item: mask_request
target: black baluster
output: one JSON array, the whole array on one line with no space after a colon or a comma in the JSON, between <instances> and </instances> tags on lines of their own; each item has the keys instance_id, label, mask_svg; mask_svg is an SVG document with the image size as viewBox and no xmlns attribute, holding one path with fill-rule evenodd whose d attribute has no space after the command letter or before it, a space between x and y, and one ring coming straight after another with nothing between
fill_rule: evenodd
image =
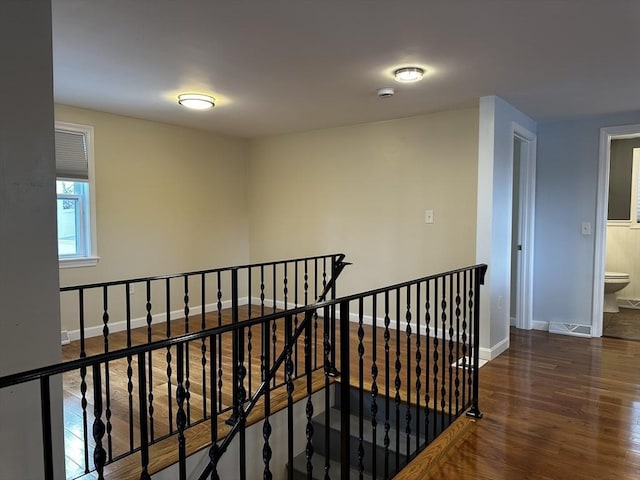
<instances>
[{"instance_id":1,"label":"black baluster","mask_svg":"<svg viewBox=\"0 0 640 480\"><path fill-rule=\"evenodd\" d=\"M339 304L340 312L340 354L341 362L340 369L343 381L339 383L341 401L340 444L341 454L340 458L341 472L340 476L345 479L350 477L350 441L351 437L350 426L350 416L351 412L350 397L350 351L349 330L350 326L349 301L344 301ZM376 451L376 437L374 434L373 441L373 451ZM373 478L377 478L376 477L374 468Z\"/></svg>"},{"instance_id":2,"label":"black baluster","mask_svg":"<svg viewBox=\"0 0 640 480\"><path fill-rule=\"evenodd\" d=\"M406 286L406 310L405 314L406 330L406 373L407 391L406 396L407 402L406 406L405 419L406 447L406 452L407 462L410 455L411 435L411 421L412 417L411 410L411 388L412 384L411 379L411 337L412 333L411 322L412 318L411 309L411 286Z\"/></svg>"},{"instance_id":3,"label":"black baluster","mask_svg":"<svg viewBox=\"0 0 640 480\"><path fill-rule=\"evenodd\" d=\"M332 375L336 375L338 374L336 366L336 351L335 347L336 343L336 305L332 303L331 307L331 345L335 348L332 348L331 355L331 361ZM331 281L335 281L336 275L336 261L335 257L332 257L331 262ZM334 283L331 289L331 300L336 300L336 287Z\"/></svg>"},{"instance_id":4,"label":"black baluster","mask_svg":"<svg viewBox=\"0 0 640 480\"><path fill-rule=\"evenodd\" d=\"M169 345L166 350L166 357L167 367L166 371L167 377L167 400L168 410L169 434L173 434L173 413L172 390L172 381L171 383L172 369L171 365L172 359L171 348ZM166 308L166 337L167 339L171 338L171 329L170 286L170 280L168 277L165 282Z\"/></svg>"},{"instance_id":5,"label":"black baluster","mask_svg":"<svg viewBox=\"0 0 640 480\"><path fill-rule=\"evenodd\" d=\"M240 398L240 388L244 386L239 384L240 373L239 369L244 355L243 351L244 343L243 345L244 338L240 338L240 331L235 327L232 333L232 360L232 406L233 404L232 416L227 420L227 424L233 425L240 420L240 411L243 402ZM237 268L232 268L231 273L232 325L237 326L239 319L238 290L238 272Z\"/></svg>"},{"instance_id":6,"label":"black baluster","mask_svg":"<svg viewBox=\"0 0 640 480\"><path fill-rule=\"evenodd\" d=\"M437 428L437 412L438 382L439 367L438 364L439 357L438 348L439 344L438 335L438 317L439 313L438 302L439 290L437 277L434 281L434 302L433 323L434 327L433 344L434 348L433 353L433 439L438 435Z\"/></svg>"},{"instance_id":7,"label":"black baluster","mask_svg":"<svg viewBox=\"0 0 640 480\"><path fill-rule=\"evenodd\" d=\"M467 381L469 401L473 403L473 396L472 392L473 386L473 380L472 376L473 372L473 352L472 341L474 332L470 331L468 346L469 357L467 375ZM470 320L469 328L473 330L473 275L473 271L469 271L468 296L468 313Z\"/></svg>"},{"instance_id":8,"label":"black baluster","mask_svg":"<svg viewBox=\"0 0 640 480\"><path fill-rule=\"evenodd\" d=\"M420 310L421 304L421 284L417 282L416 287L416 341L416 352L415 356L416 362L416 366L415 370L416 376L415 384L416 390L416 406L415 404L416 419L415 423L416 427L415 435L416 441L416 451L420 446L420 420L421 388L422 387L421 376L422 371L421 362L422 354L420 350L421 346L421 331L420 320L421 314Z\"/></svg>"},{"instance_id":9,"label":"black baluster","mask_svg":"<svg viewBox=\"0 0 640 480\"><path fill-rule=\"evenodd\" d=\"M395 335L396 339L395 382L395 394L394 398L395 402L395 415L396 435L395 441L396 449L396 467L400 466L400 416L401 398L400 389L402 384L400 375L402 370L401 357L401 302L401 293L399 287L396 291L396 328Z\"/></svg>"},{"instance_id":10,"label":"black baluster","mask_svg":"<svg viewBox=\"0 0 640 480\"><path fill-rule=\"evenodd\" d=\"M177 403L176 424L178 432L179 476L179 480L186 480L186 439L184 433L187 423L187 418L184 407L186 396L186 390L184 386L184 376L185 372L184 357L184 343L177 343L177 370L176 372L177 378L176 399Z\"/></svg>"},{"instance_id":11,"label":"black baluster","mask_svg":"<svg viewBox=\"0 0 640 480\"><path fill-rule=\"evenodd\" d=\"M288 263L284 261L283 268L283 284L284 306L284 310L288 310L288 267L287 269Z\"/></svg>"},{"instance_id":12,"label":"black baluster","mask_svg":"<svg viewBox=\"0 0 640 480\"><path fill-rule=\"evenodd\" d=\"M467 409L467 374L468 364L467 360L468 356L467 341L467 305L466 301L461 302L463 306L462 319L462 334L461 336L462 344L462 402L463 408ZM466 300L467 284L467 277L470 272L466 271L463 274L463 284L462 291Z\"/></svg>"},{"instance_id":13,"label":"black baluster","mask_svg":"<svg viewBox=\"0 0 640 480\"><path fill-rule=\"evenodd\" d=\"M323 358L325 378L324 399L325 397L325 425L330 425L330 412L331 408L329 391L330 383L329 379L331 370L330 363L330 353L331 349L329 328L330 316L330 309L326 305L323 309ZM329 455L325 455L324 474L324 480L330 480L330 460ZM325 452L330 452L330 429L326 428L325 430L324 445Z\"/></svg>"},{"instance_id":14,"label":"black baluster","mask_svg":"<svg viewBox=\"0 0 640 480\"><path fill-rule=\"evenodd\" d=\"M262 338L264 357L264 369L265 373L264 386L264 411L265 415L263 425L263 438L264 442L263 449L263 459L264 465L263 480L272 480L272 474L270 470L270 463L272 456L272 450L269 442L272 430L270 423L270 406L271 384L270 379L267 378L267 372L269 372L271 368L270 341L270 333L268 328L263 328L263 338Z\"/></svg>"},{"instance_id":15,"label":"black baluster","mask_svg":"<svg viewBox=\"0 0 640 480\"><path fill-rule=\"evenodd\" d=\"M285 377L287 397L287 452L288 476L289 480L293 480L293 451L294 447L293 428L294 421L293 412L293 393L294 389L293 378L294 370L293 359L293 351L292 324L293 320L291 315L285 315Z\"/></svg>"},{"instance_id":16,"label":"black baluster","mask_svg":"<svg viewBox=\"0 0 640 480\"><path fill-rule=\"evenodd\" d=\"M112 425L111 420L112 414L110 402L110 371L109 362L105 362L105 412L106 424L107 446L107 453L109 462L113 461L112 434ZM108 324L110 318L108 304L108 288L105 284L103 287L103 313L102 317L103 323L103 336L104 352L108 354L109 348L109 342L108 338L109 334L109 328ZM87 438L85 430L85 439ZM84 423L86 424L86 419Z\"/></svg>"},{"instance_id":17,"label":"black baluster","mask_svg":"<svg viewBox=\"0 0 640 480\"><path fill-rule=\"evenodd\" d=\"M294 264L294 308L298 308L298 263L297 260ZM294 355L295 359L294 363L295 367L295 377L298 378L298 342L296 342L294 346ZM295 314L294 319L294 331L297 331L299 322L298 316L299 315Z\"/></svg>"},{"instance_id":18,"label":"black baluster","mask_svg":"<svg viewBox=\"0 0 640 480\"><path fill-rule=\"evenodd\" d=\"M306 306L309 304L308 299L309 286L308 281L308 261L306 258L304 261L304 282L303 286L304 292L303 291L304 297L304 305Z\"/></svg>"},{"instance_id":19,"label":"black baluster","mask_svg":"<svg viewBox=\"0 0 640 480\"><path fill-rule=\"evenodd\" d=\"M385 373L385 411L384 434L384 438L383 442L385 455L385 468L384 475L386 479L390 473L390 461L389 456L390 438L389 434L390 430L390 380L391 376L390 367L390 337L389 296L389 291L385 289L384 296L384 365Z\"/></svg>"},{"instance_id":20,"label":"black baluster","mask_svg":"<svg viewBox=\"0 0 640 480\"><path fill-rule=\"evenodd\" d=\"M148 425L151 442L155 439L154 431L154 407L153 402L154 398L153 391L153 373L152 352L148 351L148 358L149 371L148 376L148 405L149 423ZM146 280L146 311L147 333L148 344L152 342L152 317L151 310L152 312L151 295L151 285L150 280Z\"/></svg>"},{"instance_id":21,"label":"black baluster","mask_svg":"<svg viewBox=\"0 0 640 480\"><path fill-rule=\"evenodd\" d=\"M185 380L184 384L185 388L186 412L187 425L191 425L190 391L190 365L189 342L186 342L185 347ZM184 295L183 299L184 305L184 322L185 326L184 333L190 333L190 319L189 314L190 310L189 305L189 295L188 276L184 275Z\"/></svg>"},{"instance_id":22,"label":"black baluster","mask_svg":"<svg viewBox=\"0 0 640 480\"><path fill-rule=\"evenodd\" d=\"M207 419L207 382L206 367L207 363L206 356L207 351L206 342L206 338L202 337L201 352L202 356L201 360L202 372L202 401L203 411L202 418ZM201 330L206 330L206 278L204 272L201 275Z\"/></svg>"},{"instance_id":23,"label":"black baluster","mask_svg":"<svg viewBox=\"0 0 640 480\"><path fill-rule=\"evenodd\" d=\"M456 309L455 307L456 325L456 366L459 367L455 369L455 401L456 405L455 412L457 417L460 412L460 379L459 375L460 371L459 365L460 357L460 318L461 312L460 305L461 301L460 294L460 271L456 275L456 292L455 301Z\"/></svg>"},{"instance_id":24,"label":"black baluster","mask_svg":"<svg viewBox=\"0 0 640 480\"><path fill-rule=\"evenodd\" d=\"M218 361L218 399L219 405L218 409L222 410L223 407L222 402L223 394L222 396L223 379L222 344L223 334L217 336L218 346L217 345ZM217 304L218 326L222 326L222 303L221 276L221 272L217 271Z\"/></svg>"},{"instance_id":25,"label":"black baluster","mask_svg":"<svg viewBox=\"0 0 640 480\"><path fill-rule=\"evenodd\" d=\"M358 380L359 384L358 395L358 410L359 414L358 431L358 467L360 476L362 476L364 472L364 400L364 356L365 350L363 341L364 335L363 321L364 311L364 298L359 298L358 329L357 333L358 337Z\"/></svg>"},{"instance_id":26,"label":"black baluster","mask_svg":"<svg viewBox=\"0 0 640 480\"><path fill-rule=\"evenodd\" d=\"M453 404L453 395L454 391L453 380L454 358L453 351L454 346L453 339L454 334L453 325L454 312L453 307L454 307L453 294L453 275L449 275L449 317L449 380L448 385L449 395L448 402L449 424L452 422Z\"/></svg>"},{"instance_id":27,"label":"black baluster","mask_svg":"<svg viewBox=\"0 0 640 480\"><path fill-rule=\"evenodd\" d=\"M131 452L135 449L134 441L134 421L133 398L133 383L132 379L133 375L132 362L132 355L127 355L127 381L128 403L129 431L129 447ZM132 345L131 328L131 320L130 283L126 281L125 286L126 320L126 339L127 349L130 349Z\"/></svg>"},{"instance_id":28,"label":"black baluster","mask_svg":"<svg viewBox=\"0 0 640 480\"><path fill-rule=\"evenodd\" d=\"M40 377L41 407L41 414L43 445L44 479L45 480L54 480L53 457L52 453L53 449L51 430L51 418L50 377Z\"/></svg>"},{"instance_id":29,"label":"black baluster","mask_svg":"<svg viewBox=\"0 0 640 480\"><path fill-rule=\"evenodd\" d=\"M140 480L152 480L148 472L149 458L149 437L147 411L145 404L147 398L146 383L146 364L144 351L138 354L138 374L139 396L140 439L140 446L142 470L140 476Z\"/></svg>"},{"instance_id":30,"label":"black baluster","mask_svg":"<svg viewBox=\"0 0 640 480\"><path fill-rule=\"evenodd\" d=\"M94 404L93 438L95 443L93 459L94 459L94 467L98 476L98 480L104 480L104 468L106 461L106 452L102 445L103 438L105 433L105 425L102 419L102 392L100 364L93 364L93 382Z\"/></svg>"},{"instance_id":31,"label":"black baluster","mask_svg":"<svg viewBox=\"0 0 640 480\"><path fill-rule=\"evenodd\" d=\"M264 267L262 264L260 267L260 315L264 316L265 312L265 308L264 301L265 297L264 292L265 287L264 282ZM265 346L264 342L261 342L260 370L261 374L261 381L265 381L265 375L264 352ZM266 328L265 323L261 323L261 328L262 338L264 338L265 330Z\"/></svg>"},{"instance_id":32,"label":"black baluster","mask_svg":"<svg viewBox=\"0 0 640 480\"><path fill-rule=\"evenodd\" d=\"M446 297L447 293L446 282L446 277L441 277L442 296L441 303L441 318L442 350L443 360L440 394L441 418L441 428L445 429L445 420L446 398L447 390L445 382L446 382L446 375L447 369L444 363L446 359L446 351L447 313L447 304Z\"/></svg>"},{"instance_id":33,"label":"black baluster","mask_svg":"<svg viewBox=\"0 0 640 480\"><path fill-rule=\"evenodd\" d=\"M273 312L274 314L277 310L276 300L277 296L277 281L276 272L277 266L275 263L272 268L273 298ZM275 318L272 323L272 333L273 353L275 357L277 351L277 322ZM273 388L277 387L276 386L276 379L277 375L273 374Z\"/></svg>"},{"instance_id":34,"label":"black baluster","mask_svg":"<svg viewBox=\"0 0 640 480\"><path fill-rule=\"evenodd\" d=\"M277 264L273 264L272 269L272 277L273 299L273 312L274 314L277 310L277 271L276 273L277 268ZM276 351L274 348L274 356Z\"/></svg>"},{"instance_id":35,"label":"black baluster","mask_svg":"<svg viewBox=\"0 0 640 480\"><path fill-rule=\"evenodd\" d=\"M430 376L430 363L429 359L430 345L430 327L431 315L430 308L431 310L430 299L430 285L431 281L427 280L425 284L425 361L425 428L425 441L428 442L429 429L430 393L430 384L429 380Z\"/></svg>"},{"instance_id":36,"label":"black baluster","mask_svg":"<svg viewBox=\"0 0 640 480\"><path fill-rule=\"evenodd\" d=\"M314 369L318 369L318 317L317 310L314 310L313 316L314 322ZM318 300L318 260L316 257L314 260L314 296L316 303Z\"/></svg>"},{"instance_id":37,"label":"black baluster","mask_svg":"<svg viewBox=\"0 0 640 480\"><path fill-rule=\"evenodd\" d=\"M252 386L252 349L253 351L252 339L253 335L251 326L249 325L247 335L247 360L248 370L247 372L248 388L249 395L250 397L253 391ZM252 285L251 281L252 277L252 272L251 268L248 268L247 276L248 276L248 299L247 319L252 319L251 298Z\"/></svg>"},{"instance_id":38,"label":"black baluster","mask_svg":"<svg viewBox=\"0 0 640 480\"><path fill-rule=\"evenodd\" d=\"M378 375L377 356L377 296L373 294L372 299L372 349L371 354L372 358L371 373L372 380L371 391L371 405L370 409L371 413L372 441L373 446L371 450L372 474L373 478L377 478L376 472L377 470L377 427L378 421L377 417L378 409L377 401L379 392L377 382ZM345 382L349 381L347 375Z\"/></svg>"},{"instance_id":39,"label":"black baluster","mask_svg":"<svg viewBox=\"0 0 640 480\"><path fill-rule=\"evenodd\" d=\"M244 328L241 328L238 333L238 343L236 347L239 350L238 355L239 363L238 367L237 392L238 410L237 408L238 420L240 423L240 453L239 457L240 477L242 480L246 479L246 418L244 406L246 399L246 390L244 385L246 374L246 368L244 362Z\"/></svg>"},{"instance_id":40,"label":"black baluster","mask_svg":"<svg viewBox=\"0 0 640 480\"><path fill-rule=\"evenodd\" d=\"M216 393L216 371L217 345L215 336L209 336L210 348L210 389L212 397L211 400L211 420L210 424L211 436L211 447L209 453L211 469L211 480L219 480L219 475L217 471L217 464L219 459L218 444L217 446L218 436L218 403L215 397Z\"/></svg>"},{"instance_id":41,"label":"black baluster","mask_svg":"<svg viewBox=\"0 0 640 480\"><path fill-rule=\"evenodd\" d=\"M80 381L81 402L83 425L84 458L85 462L85 473L90 472L89 465L88 429L87 408L88 403L86 397L87 389L86 376L87 374L86 367L81 367L80 370L81 383ZM86 358L85 343L84 309L84 291L81 287L78 292L79 308L80 340L80 358Z\"/></svg>"},{"instance_id":42,"label":"black baluster","mask_svg":"<svg viewBox=\"0 0 640 480\"><path fill-rule=\"evenodd\" d=\"M314 429L312 420L314 411L312 400L312 371L311 348L311 314L307 311L304 318L304 344L305 368L307 395L307 399L305 411L307 423L305 432L306 436L306 441L305 456L307 461L306 466L308 477L312 477L312 472L313 468L312 461L312 457L314 452L313 445L313 441ZM305 261L305 272L306 270L306 259Z\"/></svg>"},{"instance_id":43,"label":"black baluster","mask_svg":"<svg viewBox=\"0 0 640 480\"><path fill-rule=\"evenodd\" d=\"M484 265L475 269L473 284L474 301L472 306L473 316L473 344L472 348L473 352L472 370L473 382L473 394L472 405L467 415L476 418L482 418L483 415L478 406L479 399L478 397L479 385L478 381L479 377L479 338L480 292L480 285L484 283L484 277L488 266Z\"/></svg>"}]
</instances>

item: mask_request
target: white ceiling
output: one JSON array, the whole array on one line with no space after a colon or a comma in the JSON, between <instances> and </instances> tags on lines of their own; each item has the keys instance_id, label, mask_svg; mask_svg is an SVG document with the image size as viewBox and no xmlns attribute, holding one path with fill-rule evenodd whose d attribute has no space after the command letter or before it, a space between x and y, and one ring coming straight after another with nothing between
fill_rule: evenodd
<instances>
[{"instance_id":1,"label":"white ceiling","mask_svg":"<svg viewBox=\"0 0 640 480\"><path fill-rule=\"evenodd\" d=\"M640 66L637 36L640 13L640 0L131 0L52 0L55 101L59 103L246 137L283 133L397 118L474 104L480 96L496 93L538 121L570 116L640 110ZM187 111L176 103L177 93L193 91L212 94L217 100L216 108L203 112ZM395 66L420 65L430 71L421 83L397 84L390 75ZM394 98L378 99L376 89L386 86L397 87Z\"/></svg>"}]
</instances>

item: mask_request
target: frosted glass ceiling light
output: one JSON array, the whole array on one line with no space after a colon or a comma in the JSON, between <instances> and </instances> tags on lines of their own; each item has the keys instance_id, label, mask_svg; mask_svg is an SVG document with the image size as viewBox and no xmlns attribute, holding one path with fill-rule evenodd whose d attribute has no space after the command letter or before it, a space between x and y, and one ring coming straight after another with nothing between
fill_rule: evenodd
<instances>
[{"instance_id":1,"label":"frosted glass ceiling light","mask_svg":"<svg viewBox=\"0 0 640 480\"><path fill-rule=\"evenodd\" d=\"M404 67L396 70L393 73L395 79L400 82L405 82L405 83L418 81L422 79L424 75L424 69L417 67Z\"/></svg>"},{"instance_id":2,"label":"frosted glass ceiling light","mask_svg":"<svg viewBox=\"0 0 640 480\"><path fill-rule=\"evenodd\" d=\"M202 94L188 93L178 95L178 103L190 109L199 110L205 110L214 107L214 98L210 96Z\"/></svg>"}]
</instances>

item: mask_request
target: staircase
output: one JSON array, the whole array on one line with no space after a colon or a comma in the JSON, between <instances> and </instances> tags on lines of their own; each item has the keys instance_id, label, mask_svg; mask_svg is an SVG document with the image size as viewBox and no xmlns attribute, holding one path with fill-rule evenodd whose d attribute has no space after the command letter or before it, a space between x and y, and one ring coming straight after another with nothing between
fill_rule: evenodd
<instances>
[{"instance_id":1,"label":"staircase","mask_svg":"<svg viewBox=\"0 0 640 480\"><path fill-rule=\"evenodd\" d=\"M377 415L377 425L374 440L372 409L373 397L366 391L363 397L362 420L362 450L358 434L360 427L359 391L355 388L350 389L352 411L350 413L350 478L358 479L391 478L413 458L424 446L428 444L454 420L446 416L421 407L418 412L415 406L410 407L410 431L408 435L406 418L408 404L402 402L397 405L394 399L381 396L376 397ZM338 388L335 388L336 400L328 415L324 412L313 418L314 453L311 460L312 468L312 478L320 480L325 478L325 466L327 456L329 460L329 474L331 478L339 478L341 445L340 440L341 402ZM293 480L307 480L307 460L305 451L293 459ZM388 440L388 448L385 448L385 422L389 423ZM329 439L329 452L326 451L326 434ZM425 437L425 424L428 428L428 433ZM359 457L359 451L362 451L362 462Z\"/></svg>"}]
</instances>

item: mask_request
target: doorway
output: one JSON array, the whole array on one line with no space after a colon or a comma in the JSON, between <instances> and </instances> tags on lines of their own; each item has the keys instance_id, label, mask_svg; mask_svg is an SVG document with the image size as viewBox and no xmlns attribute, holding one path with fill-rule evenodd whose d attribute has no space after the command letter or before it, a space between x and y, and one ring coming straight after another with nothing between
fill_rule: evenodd
<instances>
[{"instance_id":1,"label":"doorway","mask_svg":"<svg viewBox=\"0 0 640 480\"><path fill-rule=\"evenodd\" d=\"M512 325L521 329L531 329L535 327L532 316L533 297L532 292L533 274L534 230L535 206L535 178L536 138L535 134L514 123L513 128L513 160L512 227L511 258L510 316Z\"/></svg>"},{"instance_id":2,"label":"doorway","mask_svg":"<svg viewBox=\"0 0 640 480\"><path fill-rule=\"evenodd\" d=\"M603 332L604 288L604 283L606 259L606 238L608 214L609 185L611 160L609 153L612 139L628 139L640 137L640 124L622 126L600 128L600 135L599 162L597 196L597 203L595 225L595 245L593 287L592 329L591 336L596 337L601 337Z\"/></svg>"}]
</instances>

